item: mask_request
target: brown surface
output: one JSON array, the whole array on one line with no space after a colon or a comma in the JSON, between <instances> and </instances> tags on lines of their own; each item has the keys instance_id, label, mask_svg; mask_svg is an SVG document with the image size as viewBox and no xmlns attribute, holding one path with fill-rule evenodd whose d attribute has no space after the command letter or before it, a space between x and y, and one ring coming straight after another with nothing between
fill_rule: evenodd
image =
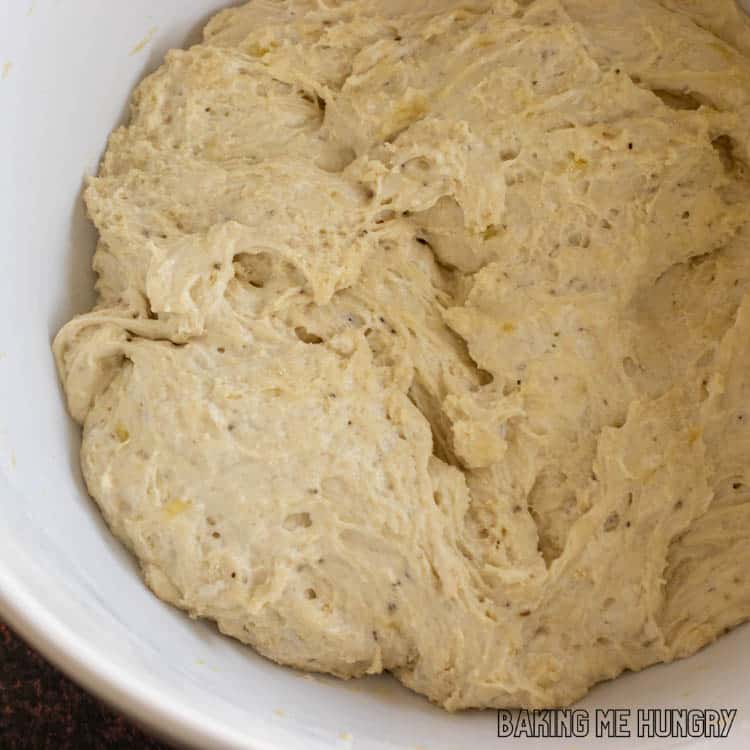
<instances>
[{"instance_id":1,"label":"brown surface","mask_svg":"<svg viewBox=\"0 0 750 750\"><path fill-rule=\"evenodd\" d=\"M0 621L0 750L32 749L53 750L167 750L167 746L151 738L72 683L11 632L7 626Z\"/></svg>"}]
</instances>

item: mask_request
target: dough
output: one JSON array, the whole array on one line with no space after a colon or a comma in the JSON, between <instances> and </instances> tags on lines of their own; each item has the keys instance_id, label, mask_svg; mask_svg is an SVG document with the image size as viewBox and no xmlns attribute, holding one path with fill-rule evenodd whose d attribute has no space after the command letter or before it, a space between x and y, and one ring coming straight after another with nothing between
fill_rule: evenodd
<instances>
[{"instance_id":1,"label":"dough","mask_svg":"<svg viewBox=\"0 0 750 750\"><path fill-rule=\"evenodd\" d=\"M347 677L386 671L446 708L562 706L578 699L597 681L690 654L750 615L750 22L730 0L433 0L414 4L401 0L257 0L215 16L197 47L169 53L163 66L136 89L129 124L113 133L98 176L88 183L85 202L99 231L97 307L64 326L54 346L71 413L83 426L82 463L87 485L115 535L136 555L155 594L281 663Z\"/></svg>"}]
</instances>

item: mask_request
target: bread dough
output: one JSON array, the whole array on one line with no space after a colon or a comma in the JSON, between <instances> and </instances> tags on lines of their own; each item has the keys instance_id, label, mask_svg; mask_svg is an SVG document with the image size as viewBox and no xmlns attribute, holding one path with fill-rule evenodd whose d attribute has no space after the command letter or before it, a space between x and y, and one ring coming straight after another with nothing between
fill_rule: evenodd
<instances>
[{"instance_id":1,"label":"bread dough","mask_svg":"<svg viewBox=\"0 0 750 750\"><path fill-rule=\"evenodd\" d=\"M561 706L580 698L595 682L692 653L750 616L750 23L730 0L439 0L257 1L219 13L207 26L203 44L168 54L164 66L138 86L129 124L113 133L98 175L88 183L85 202L99 231L97 307L64 326L54 346L71 413L83 426L82 464L87 484L112 530L138 556L147 585L159 596L283 664L350 677L386 670L445 708Z\"/></svg>"}]
</instances>

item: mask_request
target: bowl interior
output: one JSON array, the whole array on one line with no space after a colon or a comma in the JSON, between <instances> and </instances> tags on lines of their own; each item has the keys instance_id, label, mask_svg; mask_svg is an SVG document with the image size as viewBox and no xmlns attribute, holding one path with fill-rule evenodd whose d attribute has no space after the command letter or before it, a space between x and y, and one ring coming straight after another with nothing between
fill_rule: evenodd
<instances>
[{"instance_id":1,"label":"bowl interior","mask_svg":"<svg viewBox=\"0 0 750 750\"><path fill-rule=\"evenodd\" d=\"M219 634L210 624L195 622L153 597L141 582L132 558L110 536L81 482L78 466L79 433L66 414L49 347L51 337L72 314L86 310L91 303L93 278L89 269L95 236L83 213L80 195L84 175L94 173L109 131L124 118L129 89L146 73L157 66L167 49L194 41L207 17L226 3L219 0L139 0L104 4L93 1L25 0L0 10L0 140L6 147L0 187L5 246L0 253L0 557L0 610L31 642L88 687L170 737L202 746L302 749L345 747L376 749L496 748L496 713L489 711L449 715L385 677L347 683L323 677L303 675L270 663ZM750 628L739 629L689 660L624 677L594 689L581 707L739 707L734 737L750 741L750 698L746 675L750 673ZM521 740L523 747L570 748L570 740ZM576 740L576 745L603 746L606 740Z\"/></svg>"}]
</instances>

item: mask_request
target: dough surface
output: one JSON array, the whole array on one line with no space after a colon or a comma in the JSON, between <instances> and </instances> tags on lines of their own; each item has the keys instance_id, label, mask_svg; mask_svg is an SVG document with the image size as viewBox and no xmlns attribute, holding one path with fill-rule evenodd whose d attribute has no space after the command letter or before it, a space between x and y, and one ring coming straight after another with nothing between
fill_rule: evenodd
<instances>
[{"instance_id":1,"label":"dough surface","mask_svg":"<svg viewBox=\"0 0 750 750\"><path fill-rule=\"evenodd\" d=\"M99 174L86 187L87 208L99 231L97 306L64 326L54 347L71 414L83 425L82 464L87 485L114 533L138 558L147 584L158 596L284 664L349 677L386 671L446 708L562 706L619 672L689 655L750 615L750 22L731 0L329 0L254 0L211 19L202 44L172 53L133 95L130 123L112 134Z\"/></svg>"}]
</instances>

